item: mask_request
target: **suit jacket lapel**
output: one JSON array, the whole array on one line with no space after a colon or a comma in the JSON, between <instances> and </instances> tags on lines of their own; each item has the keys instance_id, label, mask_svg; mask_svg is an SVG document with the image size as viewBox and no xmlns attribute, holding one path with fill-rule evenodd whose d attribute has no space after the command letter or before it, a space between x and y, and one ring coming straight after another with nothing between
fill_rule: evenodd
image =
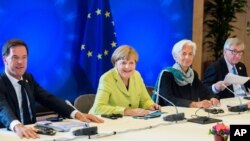
<instances>
[{"instance_id":1,"label":"suit jacket lapel","mask_svg":"<svg viewBox=\"0 0 250 141\"><path fill-rule=\"evenodd\" d=\"M241 66L240 64L239 66L239 63L235 65L238 73L238 75L243 76L245 76L243 69Z\"/></svg>"},{"instance_id":2,"label":"suit jacket lapel","mask_svg":"<svg viewBox=\"0 0 250 141\"><path fill-rule=\"evenodd\" d=\"M2 76L2 78L6 87L7 91L9 91L9 95L6 97L10 97L6 99L9 99L7 100L11 99L11 101L14 101L9 103L12 108L14 109L16 116L18 116L20 119L20 114L18 113L20 113L17 97L17 95L14 88L12 84L5 73L3 73Z\"/></svg>"},{"instance_id":3,"label":"suit jacket lapel","mask_svg":"<svg viewBox=\"0 0 250 141\"><path fill-rule=\"evenodd\" d=\"M229 73L226 61L225 62L224 56L221 61L221 68L219 68L223 70L221 70L223 73L225 77L228 73ZM223 80L225 78L224 76Z\"/></svg>"}]
</instances>

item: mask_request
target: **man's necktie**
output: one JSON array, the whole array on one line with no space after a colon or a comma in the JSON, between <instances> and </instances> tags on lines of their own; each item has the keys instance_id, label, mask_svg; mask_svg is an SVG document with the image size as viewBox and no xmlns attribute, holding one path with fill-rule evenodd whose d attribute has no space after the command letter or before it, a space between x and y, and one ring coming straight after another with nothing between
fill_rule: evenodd
<instances>
[{"instance_id":1,"label":"man's necktie","mask_svg":"<svg viewBox=\"0 0 250 141\"><path fill-rule=\"evenodd\" d=\"M233 74L237 75L237 72L235 66L232 67Z\"/></svg>"},{"instance_id":2,"label":"man's necktie","mask_svg":"<svg viewBox=\"0 0 250 141\"><path fill-rule=\"evenodd\" d=\"M27 92L26 94L27 90L26 92L24 84L25 82L22 80L18 81L18 82L21 86L22 103L23 117L23 124L31 124L32 122L29 110L27 98Z\"/></svg>"},{"instance_id":3,"label":"man's necktie","mask_svg":"<svg viewBox=\"0 0 250 141\"><path fill-rule=\"evenodd\" d=\"M246 91L245 86L240 84L235 84L234 87L235 90L234 90L237 94L239 96L246 96L246 92L245 94ZM234 67L233 65L232 70L233 74L238 75L235 65ZM236 92L237 90L238 92L239 93Z\"/></svg>"}]
</instances>

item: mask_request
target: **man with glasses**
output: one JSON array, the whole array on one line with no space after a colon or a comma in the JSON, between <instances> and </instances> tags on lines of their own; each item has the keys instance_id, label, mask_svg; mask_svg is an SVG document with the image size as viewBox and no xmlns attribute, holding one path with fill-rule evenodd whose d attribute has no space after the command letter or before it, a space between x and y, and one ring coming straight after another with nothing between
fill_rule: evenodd
<instances>
[{"instance_id":1,"label":"man with glasses","mask_svg":"<svg viewBox=\"0 0 250 141\"><path fill-rule=\"evenodd\" d=\"M204 78L203 83L212 91L216 94L219 99L223 98L227 98L237 96L245 96L246 94L246 90L247 92L249 87L250 89L250 81L247 81L244 85L236 84L230 84L226 83L223 81L225 77L228 73L231 73L242 76L247 76L247 73L245 65L241 62L240 61L241 58L244 53L245 46L243 42L240 39L236 38L228 38L224 44L223 57L219 59L207 68L207 69L204 74ZM230 92L230 90L234 92L234 93Z\"/></svg>"}]
</instances>

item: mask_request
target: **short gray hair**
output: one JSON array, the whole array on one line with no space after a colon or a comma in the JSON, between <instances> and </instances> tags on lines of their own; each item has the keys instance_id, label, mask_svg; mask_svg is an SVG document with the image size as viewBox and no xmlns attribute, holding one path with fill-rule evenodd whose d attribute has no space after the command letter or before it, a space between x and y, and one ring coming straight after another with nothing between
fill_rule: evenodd
<instances>
[{"instance_id":1,"label":"short gray hair","mask_svg":"<svg viewBox=\"0 0 250 141\"><path fill-rule=\"evenodd\" d=\"M243 41L237 38L228 38L225 43L224 45L224 49L230 49L231 46L236 45L242 45L244 50L245 46L245 45Z\"/></svg>"},{"instance_id":2,"label":"short gray hair","mask_svg":"<svg viewBox=\"0 0 250 141\"><path fill-rule=\"evenodd\" d=\"M182 50L184 46L184 45L188 45L192 47L193 55L195 55L196 49L196 45L193 41L185 39L181 40L174 45L172 51L172 55L175 61L177 61L177 57L179 54L179 52L180 54Z\"/></svg>"}]
</instances>

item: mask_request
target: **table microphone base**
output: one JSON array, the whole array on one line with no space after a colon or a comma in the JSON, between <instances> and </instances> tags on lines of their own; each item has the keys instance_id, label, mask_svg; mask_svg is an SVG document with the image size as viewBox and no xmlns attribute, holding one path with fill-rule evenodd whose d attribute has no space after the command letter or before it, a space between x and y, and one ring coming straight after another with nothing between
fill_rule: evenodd
<instances>
[{"instance_id":1,"label":"table microphone base","mask_svg":"<svg viewBox=\"0 0 250 141\"><path fill-rule=\"evenodd\" d=\"M202 124L217 123L223 121L221 119L209 118L211 117L204 116L200 116L196 118L187 119L188 122L191 122L201 124Z\"/></svg>"},{"instance_id":2,"label":"table microphone base","mask_svg":"<svg viewBox=\"0 0 250 141\"><path fill-rule=\"evenodd\" d=\"M162 118L166 121L180 121L185 119L184 113L178 113L176 114L168 115Z\"/></svg>"},{"instance_id":3,"label":"table microphone base","mask_svg":"<svg viewBox=\"0 0 250 141\"><path fill-rule=\"evenodd\" d=\"M229 106L228 109L230 112L243 112L249 110L248 106L246 105L239 105L235 106Z\"/></svg>"}]
</instances>

